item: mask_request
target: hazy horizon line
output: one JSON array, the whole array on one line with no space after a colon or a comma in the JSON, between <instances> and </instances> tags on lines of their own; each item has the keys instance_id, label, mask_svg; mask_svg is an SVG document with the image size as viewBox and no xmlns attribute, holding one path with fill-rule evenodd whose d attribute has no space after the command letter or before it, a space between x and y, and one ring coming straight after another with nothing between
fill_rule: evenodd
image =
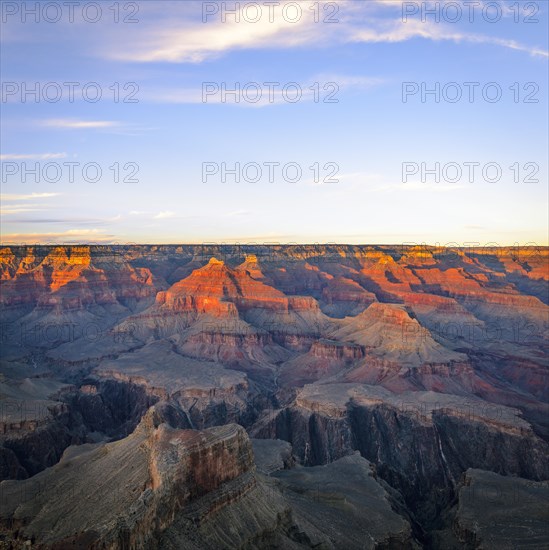
<instances>
[{"instance_id":1,"label":"hazy horizon line","mask_svg":"<svg viewBox=\"0 0 549 550\"><path fill-rule=\"evenodd\" d=\"M248 247L283 247L316 246L383 247L393 247L398 246L408 248L426 247L433 248L456 248L460 249L487 248L549 248L549 244L539 244L534 242L505 244L501 244L491 241L485 244L474 242L460 244L456 242L449 242L445 244L435 243L414 243L409 241L394 243L366 242L360 243L338 242L291 242L287 243L281 242L236 242L232 243L224 242L217 243L213 242L130 242L124 243L116 242L90 243L86 242L56 243L4 243L0 240L0 247L4 248L15 247L129 247L149 247L153 246L166 247L176 247L180 246L193 247L233 247L237 246Z\"/></svg>"}]
</instances>

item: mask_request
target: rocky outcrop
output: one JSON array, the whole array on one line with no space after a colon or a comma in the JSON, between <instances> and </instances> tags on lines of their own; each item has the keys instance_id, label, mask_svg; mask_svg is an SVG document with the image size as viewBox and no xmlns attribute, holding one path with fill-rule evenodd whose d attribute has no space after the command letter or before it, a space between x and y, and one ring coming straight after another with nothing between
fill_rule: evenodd
<instances>
[{"instance_id":1,"label":"rocky outcrop","mask_svg":"<svg viewBox=\"0 0 549 550\"><path fill-rule=\"evenodd\" d=\"M322 339L313 343L310 352L313 357L324 359L333 359L353 361L364 357L364 351L363 346Z\"/></svg>"},{"instance_id":2,"label":"rocky outcrop","mask_svg":"<svg viewBox=\"0 0 549 550\"><path fill-rule=\"evenodd\" d=\"M1 479L22 479L32 476L57 463L67 447L100 439L124 437L133 431L148 407L159 399L155 395L149 396L142 386L122 383L114 380L90 380L79 388L73 385L63 384L50 378L26 378L16 383L0 384L0 408L2 415L0 426Z\"/></svg>"},{"instance_id":3,"label":"rocky outcrop","mask_svg":"<svg viewBox=\"0 0 549 550\"><path fill-rule=\"evenodd\" d=\"M14 255L4 254L0 259L4 266L2 286L2 303L9 307L25 303L43 308L59 306L68 309L81 309L94 305L103 305L142 300L153 297L156 293L156 284L150 271L145 268L134 268L124 260L122 255L114 253L112 258L95 257L90 247L56 247L46 252L44 257L37 256L31 247L24 258L16 259ZM14 264L18 264L17 270L10 269Z\"/></svg>"},{"instance_id":4,"label":"rocky outcrop","mask_svg":"<svg viewBox=\"0 0 549 550\"><path fill-rule=\"evenodd\" d=\"M463 474L473 468L538 484L549 477L547 466L549 431L547 408L548 265L549 249L536 247L463 249L424 246L268 245L0 247L0 405L0 473L8 487L24 488L25 500L2 516L14 546L28 539L45 546L201 548L410 548L419 540L428 547L485 547L490 527L469 521L466 503L458 514L455 507L464 491ZM228 436L221 430L236 423L264 442L255 444L260 473L255 473L244 431L233 426ZM67 495L64 476L87 493L79 502L87 516L78 518L74 498ZM101 482L98 488L75 477L78 468ZM57 492L75 508L56 508ZM526 509L516 509L521 527L527 524ZM14 412L35 408L38 413L15 417ZM324 493L313 488L316 482L330 486ZM104 513L107 507L116 512L109 520Z\"/></svg>"},{"instance_id":5,"label":"rocky outcrop","mask_svg":"<svg viewBox=\"0 0 549 550\"><path fill-rule=\"evenodd\" d=\"M254 452L255 462L258 471L266 475L268 475L279 470L285 469L289 469L295 466L295 459L292 453L292 447L290 443L286 441L275 439L252 439L252 444Z\"/></svg>"},{"instance_id":6,"label":"rocky outcrop","mask_svg":"<svg viewBox=\"0 0 549 550\"><path fill-rule=\"evenodd\" d=\"M378 387L347 384L308 385L297 394L295 406L270 413L251 432L257 437L279 438L290 442L297 457L305 464L325 464L344 456L353 450L359 450L362 456L374 463L380 476L392 486L398 489L423 523L429 524L452 499L457 481L467 468L479 468L535 480L549 479L549 470L545 458L549 452L548 444L537 436L516 410L488 404L481 400L426 392L413 392L397 395Z\"/></svg>"},{"instance_id":7,"label":"rocky outcrop","mask_svg":"<svg viewBox=\"0 0 549 550\"><path fill-rule=\"evenodd\" d=\"M184 412L193 428L202 428L234 422L246 425L251 423L256 414L253 407L254 391L246 375L241 372L225 369L219 364L199 360L174 352L172 341L162 340L147 345L136 352L124 354L116 359L103 360L90 377L102 385L110 381L137 388L151 399L166 400L176 403Z\"/></svg>"},{"instance_id":8,"label":"rocky outcrop","mask_svg":"<svg viewBox=\"0 0 549 550\"><path fill-rule=\"evenodd\" d=\"M369 348L370 353L399 365L417 366L427 363L449 363L453 361L465 362L467 357L446 348L434 340L428 329L422 326L402 305L378 303L373 303L362 313L355 317L345 319L341 327L332 334L332 338L338 340L351 341Z\"/></svg>"},{"instance_id":9,"label":"rocky outcrop","mask_svg":"<svg viewBox=\"0 0 549 550\"><path fill-rule=\"evenodd\" d=\"M28 541L36 548L86 547L91 549L156 548L243 548L258 549L267 547L310 548L417 548L409 521L393 509L401 507L398 496L379 483L369 462L356 455L322 467L293 470L270 469L271 478L256 474L252 447L244 429L233 424L201 431L175 428L165 420L173 413L169 404L159 404L149 410L131 435L117 442L68 448L59 464L27 480L1 482L0 519L4 542L14 547L22 546ZM291 450L284 448L280 454L286 467L292 467ZM261 442L271 446L278 442Z\"/></svg>"},{"instance_id":10,"label":"rocky outcrop","mask_svg":"<svg viewBox=\"0 0 549 550\"><path fill-rule=\"evenodd\" d=\"M450 514L453 519L451 530L454 537L462 543L465 548L476 548L481 549L500 548L506 550L518 548L546 548L549 544L549 511L547 507L549 496L549 483L532 481L516 477L509 477L478 469L468 469L460 480L457 490L458 500ZM449 538L446 532L437 533L437 539L442 543Z\"/></svg>"},{"instance_id":11,"label":"rocky outcrop","mask_svg":"<svg viewBox=\"0 0 549 550\"><path fill-rule=\"evenodd\" d=\"M257 307L279 310L288 309L287 300L283 293L252 278L249 271L244 269L233 270L222 261L212 258L205 267L196 270L188 277L175 284L164 293L160 293L157 299L157 303L167 308L175 311L201 313L208 313L215 316L224 315L228 316L235 315L235 304L242 309Z\"/></svg>"},{"instance_id":12,"label":"rocky outcrop","mask_svg":"<svg viewBox=\"0 0 549 550\"><path fill-rule=\"evenodd\" d=\"M60 548L70 545L91 548L154 548L160 536L173 522L177 514L191 502L217 491L230 482L238 480L237 486L233 487L233 500L254 485L252 449L244 430L236 425L228 425L201 432L174 429L161 421L153 409L144 417L136 431L126 439L103 445L69 449L58 465L28 480L3 482L0 486L3 497L0 506L0 522L16 541L32 540L37 548ZM216 507L226 506L232 500L222 493L211 509L202 511L206 515L214 513ZM41 486L58 495L54 506L49 505L40 490Z\"/></svg>"},{"instance_id":13,"label":"rocky outcrop","mask_svg":"<svg viewBox=\"0 0 549 550\"><path fill-rule=\"evenodd\" d=\"M350 315L355 315L361 312L372 303L377 301L376 295L363 288L360 284L353 280L348 278L342 276L329 278L322 290L323 311L338 317L342 317Z\"/></svg>"},{"instance_id":14,"label":"rocky outcrop","mask_svg":"<svg viewBox=\"0 0 549 550\"><path fill-rule=\"evenodd\" d=\"M328 535L333 548L402 549L420 548L415 541L410 522L397 511L403 507L397 495L388 491L378 480L375 470L369 462L356 453L324 466L280 470L271 475L282 483L282 491L293 509L294 517L306 519ZM324 522L319 523L318 518L325 518Z\"/></svg>"},{"instance_id":15,"label":"rocky outcrop","mask_svg":"<svg viewBox=\"0 0 549 550\"><path fill-rule=\"evenodd\" d=\"M69 408L61 399L61 394L68 391L71 387L49 379L23 379L23 380L0 383L0 427L1 479L23 479L39 472L45 468L57 463L63 452L79 434L78 430L72 430Z\"/></svg>"},{"instance_id":16,"label":"rocky outcrop","mask_svg":"<svg viewBox=\"0 0 549 550\"><path fill-rule=\"evenodd\" d=\"M333 376L349 369L351 365L364 357L365 353L363 346L349 342L341 342L334 340L320 339L313 341L308 353L293 358L282 364L279 371L279 379L284 385L293 386L303 385L329 376Z\"/></svg>"}]
</instances>

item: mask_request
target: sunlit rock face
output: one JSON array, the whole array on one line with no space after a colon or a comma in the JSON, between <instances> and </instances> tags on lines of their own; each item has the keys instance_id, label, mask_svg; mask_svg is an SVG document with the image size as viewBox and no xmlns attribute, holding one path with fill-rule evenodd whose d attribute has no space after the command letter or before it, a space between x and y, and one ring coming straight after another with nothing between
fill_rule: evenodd
<instances>
[{"instance_id":1,"label":"sunlit rock face","mask_svg":"<svg viewBox=\"0 0 549 550\"><path fill-rule=\"evenodd\" d=\"M2 535L8 547L64 548L68 546L91 548L479 548L546 547L545 516L533 512L549 481L549 353L549 251L545 248L508 249L323 245L275 246L135 246L0 247L0 478ZM489 487L512 491L531 500L508 508L485 506ZM494 527L510 521L507 539Z\"/></svg>"},{"instance_id":2,"label":"sunlit rock face","mask_svg":"<svg viewBox=\"0 0 549 550\"><path fill-rule=\"evenodd\" d=\"M237 309L245 310L256 307L265 309L288 310L288 300L283 293L253 278L247 268L250 263L249 259L241 266L236 269L228 268L223 261L212 258L205 267L193 271L191 275L175 284L157 297L157 303L175 311L190 312L220 316L237 316Z\"/></svg>"}]
</instances>

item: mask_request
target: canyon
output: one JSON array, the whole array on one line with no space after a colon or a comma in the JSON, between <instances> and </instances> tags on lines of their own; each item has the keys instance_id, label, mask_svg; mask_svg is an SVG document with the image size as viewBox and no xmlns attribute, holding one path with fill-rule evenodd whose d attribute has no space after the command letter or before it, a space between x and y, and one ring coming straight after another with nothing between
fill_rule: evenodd
<instances>
[{"instance_id":1,"label":"canyon","mask_svg":"<svg viewBox=\"0 0 549 550\"><path fill-rule=\"evenodd\" d=\"M545 247L509 247L449 248L421 245L249 245L144 245L6 246L0 247L0 546L7 548L151 548L486 549L549 548L549 249Z\"/></svg>"}]
</instances>

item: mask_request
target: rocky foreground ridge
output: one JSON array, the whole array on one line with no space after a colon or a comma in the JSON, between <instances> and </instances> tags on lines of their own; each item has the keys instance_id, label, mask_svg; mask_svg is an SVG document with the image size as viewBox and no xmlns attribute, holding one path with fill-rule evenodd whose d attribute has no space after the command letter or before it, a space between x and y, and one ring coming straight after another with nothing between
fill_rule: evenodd
<instances>
[{"instance_id":1,"label":"rocky foreground ridge","mask_svg":"<svg viewBox=\"0 0 549 550\"><path fill-rule=\"evenodd\" d=\"M549 444L548 332L549 328L549 249L540 247L455 249L420 246L151 246L0 247L0 321L2 329L0 367L0 544L7 548L403 548L546 548L549 544L548 516Z\"/></svg>"}]
</instances>

